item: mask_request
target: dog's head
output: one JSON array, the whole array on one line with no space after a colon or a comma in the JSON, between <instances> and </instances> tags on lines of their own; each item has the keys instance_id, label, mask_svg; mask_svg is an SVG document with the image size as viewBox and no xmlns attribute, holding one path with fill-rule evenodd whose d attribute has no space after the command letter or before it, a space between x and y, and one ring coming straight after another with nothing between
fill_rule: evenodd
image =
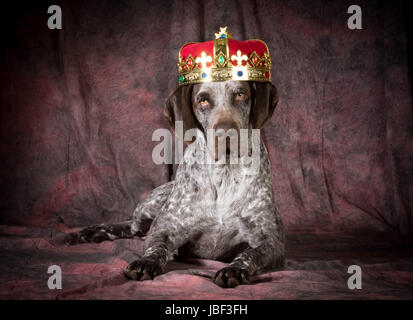
<instances>
[{"instance_id":1,"label":"dog's head","mask_svg":"<svg viewBox=\"0 0 413 320\"><path fill-rule=\"evenodd\" d=\"M227 138L225 151L227 155L232 152L234 147L229 142L230 135L237 135L238 146L236 146L238 156L240 156L239 140L240 134L240 129L261 129L271 117L278 101L277 89L270 83L239 81L226 81L222 82L212 82L181 86L167 99L166 105L164 113L173 129L175 129L175 121L183 121L184 135L187 129L197 128L203 131L208 142L208 130L213 129L216 133L215 137L216 141L210 149L212 155L217 161L220 156L218 153L218 137L224 134Z\"/></svg>"}]
</instances>

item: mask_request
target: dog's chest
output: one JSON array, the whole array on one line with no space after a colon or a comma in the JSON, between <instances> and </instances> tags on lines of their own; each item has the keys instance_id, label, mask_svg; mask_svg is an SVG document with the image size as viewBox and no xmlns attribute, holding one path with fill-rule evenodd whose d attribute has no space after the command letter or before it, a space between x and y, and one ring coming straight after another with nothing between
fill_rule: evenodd
<instances>
[{"instance_id":1,"label":"dog's chest","mask_svg":"<svg viewBox=\"0 0 413 320\"><path fill-rule=\"evenodd\" d=\"M208 172L207 171L208 177L203 179L198 192L198 201L193 204L195 211L199 211L199 215L202 217L208 217L214 224L217 223L222 226L226 225L232 225L240 214L245 204L249 189L249 185L247 181L248 177L239 174L237 170L226 167L222 168L216 168Z\"/></svg>"}]
</instances>

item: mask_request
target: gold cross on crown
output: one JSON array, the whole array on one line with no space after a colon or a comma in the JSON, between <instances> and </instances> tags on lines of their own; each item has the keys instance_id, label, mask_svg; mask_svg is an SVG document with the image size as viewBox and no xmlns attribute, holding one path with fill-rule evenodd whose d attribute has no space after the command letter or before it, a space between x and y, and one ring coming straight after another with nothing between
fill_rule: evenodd
<instances>
[{"instance_id":1,"label":"gold cross on crown","mask_svg":"<svg viewBox=\"0 0 413 320\"><path fill-rule=\"evenodd\" d=\"M232 39L232 34L227 32L227 27L220 27L220 31L219 33L215 33L215 38L218 39L225 38Z\"/></svg>"}]
</instances>

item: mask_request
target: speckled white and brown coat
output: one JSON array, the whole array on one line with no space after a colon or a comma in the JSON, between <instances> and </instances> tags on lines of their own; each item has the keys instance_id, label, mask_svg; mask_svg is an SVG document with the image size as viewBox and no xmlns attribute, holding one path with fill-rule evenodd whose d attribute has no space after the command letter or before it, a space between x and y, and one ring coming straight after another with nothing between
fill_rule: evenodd
<instances>
[{"instance_id":1,"label":"speckled white and brown coat","mask_svg":"<svg viewBox=\"0 0 413 320\"><path fill-rule=\"evenodd\" d=\"M221 165L213 162L219 158L216 148L211 148L206 133L209 129L235 129L239 136L240 129L261 129L271 116L278 100L276 88L268 83L258 83L235 81L228 81L181 86L168 98L165 113L173 128L175 121L183 121L184 131L196 127L196 140L188 145L176 172L175 179L156 188L135 210L131 221L114 225L100 225L87 228L69 237L68 243L110 240L147 234L145 242L145 252L142 258L131 263L125 272L128 277L135 280L152 279L162 272L168 260L174 254L180 257L196 257L230 262L229 266L218 271L213 279L215 283L223 287L231 287L250 282L250 276L268 269L282 266L284 261L284 234L282 220L273 199L271 167L266 147L260 138L258 172L252 172L251 165L225 163ZM198 159L208 159L204 163Z\"/></svg>"}]
</instances>

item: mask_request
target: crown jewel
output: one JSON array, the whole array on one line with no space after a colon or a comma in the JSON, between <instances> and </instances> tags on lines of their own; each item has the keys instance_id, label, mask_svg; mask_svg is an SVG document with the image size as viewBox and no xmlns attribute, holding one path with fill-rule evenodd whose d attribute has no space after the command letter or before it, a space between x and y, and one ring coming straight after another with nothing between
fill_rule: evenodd
<instances>
[{"instance_id":1,"label":"crown jewel","mask_svg":"<svg viewBox=\"0 0 413 320\"><path fill-rule=\"evenodd\" d=\"M271 61L268 48L265 42L256 39L243 41L233 40L231 34L227 32L227 27L221 27L219 33L215 33L215 40L199 43L190 43L186 44L180 49L179 54L178 68L179 72L179 85L182 85L205 82L211 82L232 80L251 81L271 82Z\"/></svg>"}]
</instances>

